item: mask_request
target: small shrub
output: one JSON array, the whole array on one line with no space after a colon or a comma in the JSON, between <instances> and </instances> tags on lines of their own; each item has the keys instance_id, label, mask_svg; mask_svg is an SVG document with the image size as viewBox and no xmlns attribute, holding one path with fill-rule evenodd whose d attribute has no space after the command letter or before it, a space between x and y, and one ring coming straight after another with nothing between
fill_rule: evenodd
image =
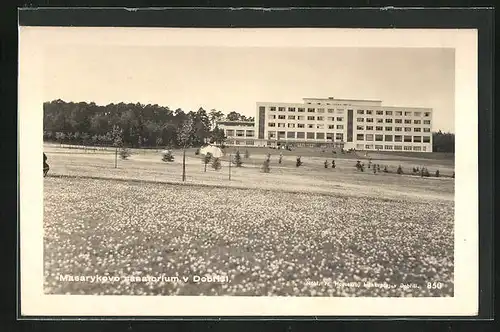
<instances>
[{"instance_id":1,"label":"small shrub","mask_svg":"<svg viewBox=\"0 0 500 332\"><path fill-rule=\"evenodd\" d=\"M199 155L200 153L200 149L198 148L197 150L196 148L195 155Z\"/></svg>"},{"instance_id":2,"label":"small shrub","mask_svg":"<svg viewBox=\"0 0 500 332\"><path fill-rule=\"evenodd\" d=\"M221 163L220 158L213 158L212 164L212 168L216 170L220 170L221 168Z\"/></svg>"},{"instance_id":3,"label":"small shrub","mask_svg":"<svg viewBox=\"0 0 500 332\"><path fill-rule=\"evenodd\" d=\"M262 172L267 173L271 172L270 171L270 160L267 158L266 158L263 163L263 164L261 168Z\"/></svg>"},{"instance_id":4,"label":"small shrub","mask_svg":"<svg viewBox=\"0 0 500 332\"><path fill-rule=\"evenodd\" d=\"M332 160L331 166L334 170L336 167L336 165L334 160Z\"/></svg>"},{"instance_id":5,"label":"small shrub","mask_svg":"<svg viewBox=\"0 0 500 332\"><path fill-rule=\"evenodd\" d=\"M324 163L324 168L328 168L328 162L326 159Z\"/></svg>"},{"instance_id":6,"label":"small shrub","mask_svg":"<svg viewBox=\"0 0 500 332\"><path fill-rule=\"evenodd\" d=\"M171 151L169 151L165 152L162 156L162 161L167 162L172 162L174 161L174 157Z\"/></svg>"},{"instance_id":7,"label":"small shrub","mask_svg":"<svg viewBox=\"0 0 500 332\"><path fill-rule=\"evenodd\" d=\"M124 160L126 160L131 154L129 150L125 148L121 148L119 152L120 158Z\"/></svg>"},{"instance_id":8,"label":"small shrub","mask_svg":"<svg viewBox=\"0 0 500 332\"><path fill-rule=\"evenodd\" d=\"M296 162L296 167L299 167L303 164L301 160L301 157L297 157Z\"/></svg>"},{"instance_id":9,"label":"small shrub","mask_svg":"<svg viewBox=\"0 0 500 332\"><path fill-rule=\"evenodd\" d=\"M385 166L383 171L384 173L388 173L388 169L387 166Z\"/></svg>"},{"instance_id":10,"label":"small shrub","mask_svg":"<svg viewBox=\"0 0 500 332\"><path fill-rule=\"evenodd\" d=\"M377 170L377 169L374 165L373 169L373 173L376 174Z\"/></svg>"},{"instance_id":11,"label":"small shrub","mask_svg":"<svg viewBox=\"0 0 500 332\"><path fill-rule=\"evenodd\" d=\"M403 174L403 170L401 166L402 165L399 165L397 170L397 174L401 174L399 175Z\"/></svg>"},{"instance_id":12,"label":"small shrub","mask_svg":"<svg viewBox=\"0 0 500 332\"><path fill-rule=\"evenodd\" d=\"M239 150L238 149L234 157L233 162L235 165L236 163L236 167L241 167L243 163L242 160Z\"/></svg>"},{"instance_id":13,"label":"small shrub","mask_svg":"<svg viewBox=\"0 0 500 332\"><path fill-rule=\"evenodd\" d=\"M439 177L440 175L440 174L439 170L436 170L435 175L435 177Z\"/></svg>"}]
</instances>

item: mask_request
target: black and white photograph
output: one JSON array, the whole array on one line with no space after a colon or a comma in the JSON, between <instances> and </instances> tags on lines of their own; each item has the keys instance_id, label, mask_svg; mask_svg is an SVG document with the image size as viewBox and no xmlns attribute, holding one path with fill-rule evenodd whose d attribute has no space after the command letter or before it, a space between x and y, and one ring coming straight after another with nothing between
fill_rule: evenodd
<instances>
[{"instance_id":1,"label":"black and white photograph","mask_svg":"<svg viewBox=\"0 0 500 332\"><path fill-rule=\"evenodd\" d=\"M237 312L237 299L253 301L243 306L247 312L275 312L271 305L256 305L257 301L293 301L294 306L307 306L332 314L358 309L355 300L380 299L388 310L404 310L405 303L386 300L417 300L420 313L433 306L421 300L431 300L443 311L464 308L465 297L474 294L477 222L474 182L477 124L477 91L465 92L473 83L477 61L473 51L464 51L476 37L473 31L429 31L313 29L241 29L25 28L20 30L20 108L21 144L30 145L30 177L23 180L36 191L26 201L36 219L21 221L21 238L26 258L23 268L34 272L21 277L38 296L58 299L44 309L62 314L64 300L86 296L88 312L124 297L131 306L145 306L148 298L168 298L171 306L189 305L187 300L222 299L226 312ZM343 308L332 308L333 302L342 307L343 299L351 302ZM371 313L383 313L372 301ZM465 42L455 46L463 35Z\"/></svg>"}]
</instances>

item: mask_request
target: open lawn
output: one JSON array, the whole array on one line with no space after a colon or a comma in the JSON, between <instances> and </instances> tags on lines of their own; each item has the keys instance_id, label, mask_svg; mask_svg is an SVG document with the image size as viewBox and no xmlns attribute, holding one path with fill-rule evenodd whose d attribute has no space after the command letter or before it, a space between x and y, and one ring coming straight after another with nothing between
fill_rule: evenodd
<instances>
[{"instance_id":1,"label":"open lawn","mask_svg":"<svg viewBox=\"0 0 500 332\"><path fill-rule=\"evenodd\" d=\"M187 182L181 185L181 153L174 150L174 163L162 163L160 153L153 151L138 151L127 160L118 160L118 168L114 169L114 155L111 151L89 152L45 146L51 170L44 182L44 231L45 289L46 293L98 294L239 295L350 296L453 296L453 268L454 180L450 178L423 178L413 176L355 171L353 159L335 157L337 169L323 169L324 157L311 155L303 157L304 167L295 168L295 155L285 155L282 166L277 163L277 151L271 149L271 174L261 173L259 168L265 155L254 150L241 168L231 167L231 181L226 159L220 172L213 170L209 165L205 174L200 158L191 149L187 155ZM158 281L136 282L121 278L125 276L155 276L159 275L185 277L210 275L227 276L230 282ZM98 275L118 276L121 280L104 283L59 281L59 277L66 274L83 276ZM452 174L454 164L426 159L432 174L434 161L442 174ZM414 159L382 163L394 170L400 163L405 170L416 165ZM396 288L369 287L364 282L388 283ZM440 289L427 289L427 282L441 283ZM339 285L343 282L358 282L362 284Z\"/></svg>"}]
</instances>

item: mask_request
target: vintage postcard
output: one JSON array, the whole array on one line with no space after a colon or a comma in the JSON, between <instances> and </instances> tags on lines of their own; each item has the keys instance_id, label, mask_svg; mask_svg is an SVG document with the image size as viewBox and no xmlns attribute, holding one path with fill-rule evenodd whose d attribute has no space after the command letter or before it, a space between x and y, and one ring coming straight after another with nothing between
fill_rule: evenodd
<instances>
[{"instance_id":1,"label":"vintage postcard","mask_svg":"<svg viewBox=\"0 0 500 332\"><path fill-rule=\"evenodd\" d=\"M478 310L477 30L461 29L225 29L20 27L19 80L20 226L20 303L22 315L137 316L234 316L475 315Z\"/></svg>"}]
</instances>

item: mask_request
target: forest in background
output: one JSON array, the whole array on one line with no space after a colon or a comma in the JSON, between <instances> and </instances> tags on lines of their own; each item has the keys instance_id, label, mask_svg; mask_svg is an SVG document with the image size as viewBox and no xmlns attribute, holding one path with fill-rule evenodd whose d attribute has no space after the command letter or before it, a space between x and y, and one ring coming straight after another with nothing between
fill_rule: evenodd
<instances>
[{"instance_id":1,"label":"forest in background","mask_svg":"<svg viewBox=\"0 0 500 332\"><path fill-rule=\"evenodd\" d=\"M67 102L60 99L43 103L43 111L44 141L49 141L70 144L77 144L101 146L107 146L116 145L116 131L120 131L120 145L137 148L146 147L152 148L165 146L175 148L186 146L198 147L208 142L222 144L225 140L224 132L216 126L217 121L227 120L232 121L244 120L254 121L253 117L247 117L234 111L227 114L213 109L208 111L200 107L197 111L185 111L179 108L174 110L156 104L122 103L99 106L92 102ZM455 134L439 131L433 133L433 152L454 152ZM189 127L183 134L182 129L187 122L191 123Z\"/></svg>"}]
</instances>

